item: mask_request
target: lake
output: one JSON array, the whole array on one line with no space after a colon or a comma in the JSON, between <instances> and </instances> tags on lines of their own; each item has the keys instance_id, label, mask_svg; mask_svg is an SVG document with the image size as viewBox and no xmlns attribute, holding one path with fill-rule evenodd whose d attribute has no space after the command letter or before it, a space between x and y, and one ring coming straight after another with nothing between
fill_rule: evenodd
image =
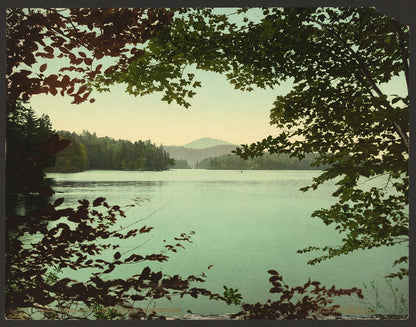
<instances>
[{"instance_id":1,"label":"lake","mask_svg":"<svg viewBox=\"0 0 416 327\"><path fill-rule=\"evenodd\" d=\"M387 307L392 307L393 298L382 277L392 270L392 261L409 253L406 246L387 247L362 251L328 260L313 266L307 265L307 261L319 253L297 254L297 250L310 246L335 245L340 244L341 235L318 219L311 218L311 213L317 209L329 207L336 200L330 196L336 187L332 184L323 185L315 191L300 192L299 188L310 184L313 177L318 176L320 171L283 170L279 171L228 171L188 169L157 172L127 171L89 171L78 173L61 174L55 173L47 176L55 179L55 198L65 197L65 205L76 206L79 199L87 199L91 201L100 196L105 197L110 205L128 205L136 198L146 199L140 206L126 210L127 218L120 222L121 227L143 218L135 227L152 226L155 230L121 242L121 252L130 250L142 244L134 253L143 254L155 253L163 248L163 240L172 245L174 237L183 232L195 231L191 243L186 243L185 248L171 254L168 261L160 264L152 262L126 266L113 271L114 276L125 277L138 273L147 265L171 275L176 274L184 276L206 272L207 282L196 285L223 294L223 285L239 289L244 302L253 303L278 297L269 293L271 285L268 281L267 269L276 269L290 286L302 285L310 278L330 287L334 285L340 288L361 287L373 279L379 286L379 300ZM210 301L203 297L193 298L189 296L168 301L162 299L154 303L143 303L143 307L155 307L166 314L183 315L188 310L202 314L219 314L237 312L239 308L234 305L228 306L224 302ZM346 313L360 313L368 307L356 297L342 297L335 300ZM393 282L407 299L408 293L408 279ZM88 277L80 272L63 272L80 281ZM375 303L375 293L367 292L367 300Z\"/></svg>"}]
</instances>

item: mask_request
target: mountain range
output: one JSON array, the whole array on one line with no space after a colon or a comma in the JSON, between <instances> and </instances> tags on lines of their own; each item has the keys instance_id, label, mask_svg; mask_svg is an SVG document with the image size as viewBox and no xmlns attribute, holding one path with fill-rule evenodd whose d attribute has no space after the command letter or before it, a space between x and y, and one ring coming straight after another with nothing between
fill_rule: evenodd
<instances>
[{"instance_id":1,"label":"mountain range","mask_svg":"<svg viewBox=\"0 0 416 327\"><path fill-rule=\"evenodd\" d=\"M183 146L163 146L166 151L170 154L170 157L179 160L185 160L192 166L194 166L196 162L207 158L221 156L227 154L231 154L231 151L238 147L237 145L221 140L205 137L188 143Z\"/></svg>"},{"instance_id":2,"label":"mountain range","mask_svg":"<svg viewBox=\"0 0 416 327\"><path fill-rule=\"evenodd\" d=\"M204 149L220 145L235 145L233 144L222 140L206 137L191 142L186 144L183 146L184 148L199 149Z\"/></svg>"}]
</instances>

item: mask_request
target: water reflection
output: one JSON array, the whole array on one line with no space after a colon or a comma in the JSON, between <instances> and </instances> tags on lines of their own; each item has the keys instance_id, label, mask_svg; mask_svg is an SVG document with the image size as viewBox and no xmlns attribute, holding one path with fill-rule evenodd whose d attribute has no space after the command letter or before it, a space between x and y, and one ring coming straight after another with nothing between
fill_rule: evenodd
<instances>
[{"instance_id":1,"label":"water reflection","mask_svg":"<svg viewBox=\"0 0 416 327\"><path fill-rule=\"evenodd\" d=\"M20 215L24 215L28 212L32 210L40 209L45 208L45 206L51 203L51 197L48 197L37 194L29 194L25 195L14 193L6 193L6 212L13 213ZM44 179L45 186L52 187L55 185L55 180L51 178Z\"/></svg>"},{"instance_id":2,"label":"water reflection","mask_svg":"<svg viewBox=\"0 0 416 327\"><path fill-rule=\"evenodd\" d=\"M100 188L108 187L127 186L150 187L155 186L160 187L166 182L160 181L61 181L56 183L55 187L62 187L67 188L80 187L84 188L89 187L93 188L102 187Z\"/></svg>"},{"instance_id":3,"label":"water reflection","mask_svg":"<svg viewBox=\"0 0 416 327\"><path fill-rule=\"evenodd\" d=\"M137 196L150 199L142 207L129 210L126 219L119 222L124 226L147 217L152 217L144 223L156 228L148 235L143 235L118 243L125 250L133 249L151 237L151 241L138 248L139 253L152 253L160 250L164 239L170 239L182 232L196 231L193 241L177 254L170 257L168 264L160 267L165 273L187 275L206 270L208 264L214 264L215 268L209 271L209 277L204 287L220 292L223 284L235 287L239 287L247 302L263 301L269 296L268 269L278 269L290 284L296 285L304 282L310 277L327 285L335 285L345 288L360 286L363 282L384 276L391 268L391 262L396 258L405 254L407 249L403 247L380 248L338 257L315 266L310 266L305 263L316 255L299 255L296 250L311 246L339 245L342 235L320 221L311 217L312 211L330 206L336 199L331 196L337 186L329 182L312 192L300 193L299 188L310 184L317 173L313 171L222 171L187 170L156 173L150 172L120 172L96 171L72 174L55 175L58 180L54 188L58 193L54 197L65 197L65 205L77 205L79 199L87 198L91 200L99 196L106 197L108 204L126 205ZM231 307L217 307L215 303L184 298L173 302L175 307L185 307L200 313L226 313ZM136 272L132 265L118 269L115 276L119 278L127 278ZM87 278L86 273L70 271L67 277L78 279ZM357 305L348 297L338 303L345 306ZM407 280L402 280L402 289L407 290ZM169 303L160 302L158 307L168 307ZM154 270L159 267L154 263Z\"/></svg>"}]
</instances>

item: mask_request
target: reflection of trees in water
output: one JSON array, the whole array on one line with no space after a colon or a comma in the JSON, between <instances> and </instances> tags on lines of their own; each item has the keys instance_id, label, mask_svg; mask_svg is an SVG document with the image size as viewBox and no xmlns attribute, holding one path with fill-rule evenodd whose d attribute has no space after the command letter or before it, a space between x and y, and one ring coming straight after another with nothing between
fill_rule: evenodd
<instances>
[{"instance_id":1,"label":"reflection of trees in water","mask_svg":"<svg viewBox=\"0 0 416 327\"><path fill-rule=\"evenodd\" d=\"M45 208L46 205L51 203L50 198L37 194L30 194L25 196L17 194L7 194L7 201L6 203L8 212L14 212L19 215L24 215L28 212L32 210L41 209Z\"/></svg>"}]
</instances>

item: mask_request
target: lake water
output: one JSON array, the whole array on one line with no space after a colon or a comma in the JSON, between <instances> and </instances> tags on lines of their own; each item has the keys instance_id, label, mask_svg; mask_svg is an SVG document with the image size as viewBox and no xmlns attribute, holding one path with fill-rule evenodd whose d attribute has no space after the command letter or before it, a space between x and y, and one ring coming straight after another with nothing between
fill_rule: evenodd
<instances>
[{"instance_id":1,"label":"lake water","mask_svg":"<svg viewBox=\"0 0 416 327\"><path fill-rule=\"evenodd\" d=\"M332 226L326 226L321 220L309 217L314 210L327 207L336 200L330 196L335 189L333 184L324 185L315 191L300 192L299 188L310 184L313 177L320 175L319 171L227 171L191 169L156 172L94 171L66 174L47 174L56 180L55 198L65 197L65 205L75 206L79 199L93 200L99 196L104 196L110 205L129 205L134 198L147 199L140 206L126 211L127 218L120 222L121 226L146 218L134 227L153 226L153 231L122 242L120 252L128 251L142 244L134 253L141 254L155 253L163 248L163 240L172 245L173 238L183 232L195 231L191 243L185 244L185 248L171 254L169 260L163 264L149 262L117 268L113 273L116 277L127 277L138 273L147 265L171 275L176 274L184 276L206 272L207 282L196 285L222 294L224 285L240 290L244 302L253 303L259 301L263 303L269 298L277 298L275 294L270 294L267 270L276 269L290 286L303 285L309 277L330 287L334 285L341 288L359 287L373 280L379 283L379 300L387 307L393 307L392 297L382 278L394 269L391 265L394 260L408 253L407 246L399 246L361 251L329 260L313 266L307 265L307 261L319 254L296 254L297 250L310 246L335 245L340 243L341 237ZM184 315L188 309L201 314L219 314L239 311L238 307L200 297L196 300L190 296L169 301L161 299L154 303L143 303L143 307L154 307L165 314ZM368 307L356 297L343 297L336 300L347 313L360 313ZM407 299L408 279L394 282ZM88 275L70 271L65 273L79 280L85 279ZM366 293L368 301L375 302L375 294Z\"/></svg>"}]
</instances>

